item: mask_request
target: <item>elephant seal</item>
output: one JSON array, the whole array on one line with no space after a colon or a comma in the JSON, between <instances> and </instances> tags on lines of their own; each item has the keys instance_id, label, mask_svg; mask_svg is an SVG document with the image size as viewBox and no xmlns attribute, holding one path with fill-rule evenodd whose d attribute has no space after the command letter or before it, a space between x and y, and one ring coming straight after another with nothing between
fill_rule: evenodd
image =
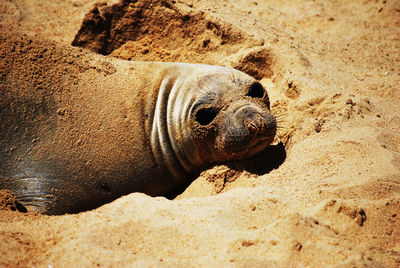
<instances>
[{"instance_id":1,"label":"elephant seal","mask_svg":"<svg viewBox=\"0 0 400 268\"><path fill-rule=\"evenodd\" d=\"M32 40L25 36L14 36L3 34L0 40L0 188L12 190L20 201L30 209L49 214L73 213L95 208L128 193L142 192L152 196L164 195L191 179L201 168L210 164L248 158L262 151L273 141L276 131L276 121L269 111L270 104L267 92L255 79L235 69L208 65L180 63L142 62L129 62L97 55L79 49L58 45L48 41Z\"/></svg>"}]
</instances>

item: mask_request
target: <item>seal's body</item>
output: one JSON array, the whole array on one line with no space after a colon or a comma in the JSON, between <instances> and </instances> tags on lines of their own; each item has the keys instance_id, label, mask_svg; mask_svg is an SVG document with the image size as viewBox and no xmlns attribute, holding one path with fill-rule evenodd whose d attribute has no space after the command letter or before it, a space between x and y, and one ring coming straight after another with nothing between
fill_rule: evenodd
<instances>
[{"instance_id":1,"label":"seal's body","mask_svg":"<svg viewBox=\"0 0 400 268\"><path fill-rule=\"evenodd\" d=\"M0 45L7 46L17 43L17 47L9 57L0 57L2 67L0 85L0 188L12 189L22 203L43 213L52 214L70 213L90 209L132 192L143 192L153 196L166 194L191 179L199 169L209 164L248 158L261 151L272 142L276 131L276 121L269 111L268 95L260 84L248 75L230 68L195 64L143 62L128 62L85 53L67 47L66 57L55 57L60 48L54 44L43 49L43 43L28 42L23 38L17 42L3 38ZM43 79L42 83L31 82L32 78ZM37 55L31 51L43 51Z\"/></svg>"}]
</instances>

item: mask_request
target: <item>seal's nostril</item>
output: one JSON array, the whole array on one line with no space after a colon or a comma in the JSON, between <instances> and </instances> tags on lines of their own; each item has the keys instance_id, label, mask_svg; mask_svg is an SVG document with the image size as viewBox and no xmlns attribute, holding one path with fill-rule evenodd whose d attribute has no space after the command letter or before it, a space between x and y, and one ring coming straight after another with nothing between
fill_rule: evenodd
<instances>
[{"instance_id":1,"label":"seal's nostril","mask_svg":"<svg viewBox=\"0 0 400 268\"><path fill-rule=\"evenodd\" d=\"M254 134L255 133L257 132L259 128L257 123L253 122L255 121L250 121L249 123L248 121L246 125L250 132Z\"/></svg>"},{"instance_id":2,"label":"seal's nostril","mask_svg":"<svg viewBox=\"0 0 400 268\"><path fill-rule=\"evenodd\" d=\"M276 124L271 118L273 119L273 117L264 116L258 113L254 113L246 116L249 118L244 121L244 127L248 130L251 135L256 136L275 136L276 128Z\"/></svg>"}]
</instances>

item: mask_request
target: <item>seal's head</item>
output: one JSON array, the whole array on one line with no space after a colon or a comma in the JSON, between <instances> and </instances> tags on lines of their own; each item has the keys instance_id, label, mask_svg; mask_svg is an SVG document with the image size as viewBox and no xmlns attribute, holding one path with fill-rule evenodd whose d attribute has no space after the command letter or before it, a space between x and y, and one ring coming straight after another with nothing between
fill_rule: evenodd
<instances>
[{"instance_id":1,"label":"seal's head","mask_svg":"<svg viewBox=\"0 0 400 268\"><path fill-rule=\"evenodd\" d=\"M269 99L267 93L261 85L255 81L248 81L249 83L238 84L233 86L235 90L228 90L229 95L223 94L213 94L207 93L202 100L193 111L193 119L198 137L199 141L202 137L207 137L208 152L213 152L212 158L212 162L238 160L250 157L260 152L264 149L273 141L276 131L276 120L271 114L269 108ZM232 83L239 83L237 80ZM217 99L224 98L224 101Z\"/></svg>"},{"instance_id":2,"label":"seal's head","mask_svg":"<svg viewBox=\"0 0 400 268\"><path fill-rule=\"evenodd\" d=\"M197 97L191 106L189 114L190 116L189 121L193 127L192 140L199 152L203 162L222 162L245 159L251 157L265 149L274 139L276 132L277 126L275 117L270 112L270 104L267 92L260 83L253 78L239 71L229 68L221 67L218 72L212 73L202 76L197 79Z\"/></svg>"}]
</instances>

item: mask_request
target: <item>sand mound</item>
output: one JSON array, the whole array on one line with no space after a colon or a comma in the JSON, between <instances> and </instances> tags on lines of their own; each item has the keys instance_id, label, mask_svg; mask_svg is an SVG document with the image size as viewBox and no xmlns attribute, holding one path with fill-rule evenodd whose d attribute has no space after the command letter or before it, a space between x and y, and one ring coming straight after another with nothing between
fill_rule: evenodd
<instances>
[{"instance_id":1,"label":"sand mound","mask_svg":"<svg viewBox=\"0 0 400 268\"><path fill-rule=\"evenodd\" d=\"M90 8L79 1L40 1L42 13L35 12L31 1L2 2L8 11L0 17L0 25L14 24L15 28L38 39L43 37L65 43L72 43L112 57L135 60L180 61L209 63L234 66L259 78L270 94L273 112L280 116L281 149L260 160L268 163L260 171L260 164L251 162L217 166L205 171L174 201L136 193L128 195L95 210L73 215L52 217L1 209L0 232L1 253L0 265L7 266L118 266L160 266L263 267L267 266L322 267L400 267L400 133L400 92L400 40L398 35L400 4L395 1L244 1L132 1L110 2ZM4 49L0 57L8 57ZM281 165L270 164L284 161ZM44 11L46 19L40 18Z\"/></svg>"},{"instance_id":2,"label":"sand mound","mask_svg":"<svg viewBox=\"0 0 400 268\"><path fill-rule=\"evenodd\" d=\"M263 39L255 38L241 31L237 28L227 23L222 23L203 11L193 9L193 5L173 4L173 1L142 1L124 1L108 6L104 3L96 5L85 17L80 28L71 45L84 47L101 54L108 55L127 60L191 62L222 65L231 65L259 79L273 76L271 66L273 59L271 52L263 45Z\"/></svg>"}]
</instances>

